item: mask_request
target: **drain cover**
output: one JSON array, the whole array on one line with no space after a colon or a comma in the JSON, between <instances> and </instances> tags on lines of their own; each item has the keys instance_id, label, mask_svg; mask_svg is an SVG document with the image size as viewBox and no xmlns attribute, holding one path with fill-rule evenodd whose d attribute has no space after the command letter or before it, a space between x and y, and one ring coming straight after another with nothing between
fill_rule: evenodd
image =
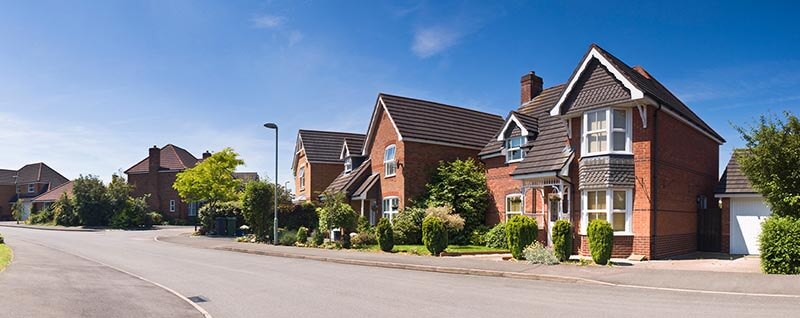
<instances>
[{"instance_id":1,"label":"drain cover","mask_svg":"<svg viewBox=\"0 0 800 318\"><path fill-rule=\"evenodd\" d=\"M209 302L208 301L210 300L206 297L201 295L196 296L188 297L188 299L195 303Z\"/></svg>"}]
</instances>

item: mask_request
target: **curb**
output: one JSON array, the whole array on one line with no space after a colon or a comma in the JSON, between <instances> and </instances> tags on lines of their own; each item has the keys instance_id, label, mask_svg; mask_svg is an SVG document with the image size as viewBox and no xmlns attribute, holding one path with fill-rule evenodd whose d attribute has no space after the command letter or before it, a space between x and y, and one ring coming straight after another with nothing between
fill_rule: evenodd
<instances>
[{"instance_id":1,"label":"curb","mask_svg":"<svg viewBox=\"0 0 800 318\"><path fill-rule=\"evenodd\" d=\"M160 242L206 249L226 251L256 255L297 259L304 259L350 265L375 267L406 270L488 277L495 277L515 279L580 284L590 284L613 287L692 293L744 296L788 298L800 299L800 295L754 293L706 290L679 288L673 288L626 284L608 282L584 278L542 274L461 268L387 262L359 260L320 256L295 254L282 252L258 251L232 247L197 247L186 244L159 240L159 236L155 236L154 240Z\"/></svg>"},{"instance_id":2,"label":"curb","mask_svg":"<svg viewBox=\"0 0 800 318\"><path fill-rule=\"evenodd\" d=\"M98 229L76 228L67 228L55 226L51 228L49 227L36 226L22 225L14 225L0 224L0 227L13 228L31 229L38 230L52 231L73 232L95 232L104 231L104 229Z\"/></svg>"}]
</instances>

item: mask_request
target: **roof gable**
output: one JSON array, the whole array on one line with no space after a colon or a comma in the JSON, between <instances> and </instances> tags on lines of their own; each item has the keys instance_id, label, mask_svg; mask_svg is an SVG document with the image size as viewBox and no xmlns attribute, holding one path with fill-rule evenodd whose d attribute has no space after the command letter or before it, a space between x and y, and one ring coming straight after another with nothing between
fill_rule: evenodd
<instances>
[{"instance_id":1,"label":"roof gable","mask_svg":"<svg viewBox=\"0 0 800 318\"><path fill-rule=\"evenodd\" d=\"M715 189L715 194L755 194L758 192L753 188L751 183L742 171L737 161L737 156L748 155L745 149L735 149L729 161L721 178Z\"/></svg>"},{"instance_id":2,"label":"roof gable","mask_svg":"<svg viewBox=\"0 0 800 318\"><path fill-rule=\"evenodd\" d=\"M305 130L298 130L298 137L299 147L304 151L308 161L314 163L337 163L341 162L341 151L345 140L350 140L356 145L357 141L365 138L363 134L327 131ZM299 154L299 150L295 153L295 159Z\"/></svg>"},{"instance_id":3,"label":"roof gable","mask_svg":"<svg viewBox=\"0 0 800 318\"><path fill-rule=\"evenodd\" d=\"M73 181L69 181L56 187L52 188L48 191L40 195L33 199L33 202L53 202L57 200L64 194L71 196L73 191L74 183Z\"/></svg>"},{"instance_id":4,"label":"roof gable","mask_svg":"<svg viewBox=\"0 0 800 318\"><path fill-rule=\"evenodd\" d=\"M586 110L597 107L605 106L621 102L632 99L630 90L623 85L606 66L599 62L596 58L592 58L589 62L586 69L581 75L576 82L573 90L569 93L564 95L565 98L564 103L561 107L561 114L579 114Z\"/></svg>"},{"instance_id":5,"label":"roof gable","mask_svg":"<svg viewBox=\"0 0 800 318\"><path fill-rule=\"evenodd\" d=\"M15 182L20 184L27 183L47 183L53 186L61 185L69 180L59 173L44 163L40 162L41 163L29 164L24 166L16 172L17 179Z\"/></svg>"},{"instance_id":6,"label":"roof gable","mask_svg":"<svg viewBox=\"0 0 800 318\"><path fill-rule=\"evenodd\" d=\"M160 158L160 165L159 170L184 170L194 167L200 160L184 149L172 144L168 144L159 150ZM126 174L133 173L141 173L150 171L149 170L150 155L125 171Z\"/></svg>"}]
</instances>

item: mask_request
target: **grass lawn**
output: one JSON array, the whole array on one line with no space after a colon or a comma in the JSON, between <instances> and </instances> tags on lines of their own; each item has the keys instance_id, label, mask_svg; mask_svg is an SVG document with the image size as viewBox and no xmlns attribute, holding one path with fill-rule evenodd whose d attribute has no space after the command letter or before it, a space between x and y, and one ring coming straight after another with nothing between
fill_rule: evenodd
<instances>
[{"instance_id":1,"label":"grass lawn","mask_svg":"<svg viewBox=\"0 0 800 318\"><path fill-rule=\"evenodd\" d=\"M507 253L510 251L502 249L490 248L483 246L467 245L463 246L457 245L449 245L445 252L457 254L460 253L485 253L490 252L503 253ZM393 252L405 253L419 255L431 255L424 245L394 245ZM369 245L361 250L380 251L379 245Z\"/></svg>"},{"instance_id":2,"label":"grass lawn","mask_svg":"<svg viewBox=\"0 0 800 318\"><path fill-rule=\"evenodd\" d=\"M11 250L8 246L4 244L0 244L0 271L1 271L9 264L11 260L13 255Z\"/></svg>"}]
</instances>

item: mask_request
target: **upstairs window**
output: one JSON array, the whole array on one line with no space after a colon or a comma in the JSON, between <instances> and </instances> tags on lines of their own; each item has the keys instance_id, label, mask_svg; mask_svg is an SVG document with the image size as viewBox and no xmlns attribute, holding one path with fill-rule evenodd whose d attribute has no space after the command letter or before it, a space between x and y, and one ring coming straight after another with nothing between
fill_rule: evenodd
<instances>
[{"instance_id":1,"label":"upstairs window","mask_svg":"<svg viewBox=\"0 0 800 318\"><path fill-rule=\"evenodd\" d=\"M603 109L584 113L583 136L583 140L582 151L583 155L591 155L613 153L630 153L630 112L626 109Z\"/></svg>"},{"instance_id":2,"label":"upstairs window","mask_svg":"<svg viewBox=\"0 0 800 318\"><path fill-rule=\"evenodd\" d=\"M35 191L35 185L33 184L28 184L27 187L27 192L30 193L34 193Z\"/></svg>"},{"instance_id":3,"label":"upstairs window","mask_svg":"<svg viewBox=\"0 0 800 318\"><path fill-rule=\"evenodd\" d=\"M352 171L352 158L349 157L345 159L345 161L344 165L345 165L344 169L345 173L348 173Z\"/></svg>"},{"instance_id":4,"label":"upstairs window","mask_svg":"<svg viewBox=\"0 0 800 318\"><path fill-rule=\"evenodd\" d=\"M299 171L299 178L300 188L301 190L305 189L305 167L301 167Z\"/></svg>"},{"instance_id":5,"label":"upstairs window","mask_svg":"<svg viewBox=\"0 0 800 318\"><path fill-rule=\"evenodd\" d=\"M516 137L506 139L506 161L508 163L521 161L524 157L524 152L522 146L527 142L527 138L524 136L520 136Z\"/></svg>"},{"instance_id":6,"label":"upstairs window","mask_svg":"<svg viewBox=\"0 0 800 318\"><path fill-rule=\"evenodd\" d=\"M396 172L396 166L397 166L395 158L396 152L396 145L391 145L386 147L384 155L384 173L385 177L395 176Z\"/></svg>"}]
</instances>

